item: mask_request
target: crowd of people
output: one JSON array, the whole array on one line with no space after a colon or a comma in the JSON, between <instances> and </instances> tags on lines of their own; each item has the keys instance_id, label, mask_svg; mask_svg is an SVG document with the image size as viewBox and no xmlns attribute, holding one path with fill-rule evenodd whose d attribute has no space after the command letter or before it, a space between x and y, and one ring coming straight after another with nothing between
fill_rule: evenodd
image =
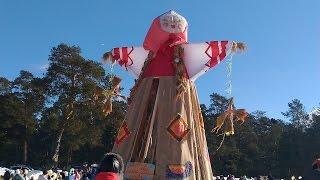
<instances>
[{"instance_id":1,"label":"crowd of people","mask_svg":"<svg viewBox=\"0 0 320 180\"><path fill-rule=\"evenodd\" d=\"M46 171L41 175L37 178L33 176L31 176L31 178L26 177L28 172L24 170L24 171L19 172L19 170L17 170L15 174L10 174L8 170L3 177L4 180L28 180L26 179L35 180L89 180L94 180L92 179L101 180L119 180L123 179L122 174L119 170L121 169L116 167L117 161L115 161L115 162L112 166L108 165L106 165L102 171L100 171L96 174L92 171L80 171L76 169L72 168L68 171L56 171L50 170ZM215 180L274 180L276 179L271 176L267 176L251 177L249 178L245 176L238 178L232 175L228 175L227 177L220 175L222 176L216 176L212 179ZM291 180L298 180L303 179L301 176L297 177L297 178L293 176L292 175Z\"/></svg>"},{"instance_id":2,"label":"crowd of people","mask_svg":"<svg viewBox=\"0 0 320 180\"><path fill-rule=\"evenodd\" d=\"M41 174L35 175L30 175L27 169L16 169L14 172L7 170L1 178L4 180L122 180L123 176L124 164L122 158L118 154L112 153L107 153L102 160L98 166L92 165L94 166L85 165L81 168L72 168L71 167L69 171L65 171L57 169L46 170ZM222 175L213 177L213 180L276 180L272 175L266 176L253 177L247 178L249 177L244 176L237 178L233 175L229 175L226 177ZM290 180L300 180L304 179L301 176L297 177L292 176Z\"/></svg>"},{"instance_id":3,"label":"crowd of people","mask_svg":"<svg viewBox=\"0 0 320 180\"><path fill-rule=\"evenodd\" d=\"M121 157L117 154L111 153L107 153L102 160L99 165L99 167L93 166L84 165L83 168L72 168L71 167L69 171L65 171L57 169L46 170L42 174L38 175L30 175L27 169L18 169L13 172L8 169L1 178L4 180L118 180L123 179L122 174L123 176L123 161Z\"/></svg>"},{"instance_id":4,"label":"crowd of people","mask_svg":"<svg viewBox=\"0 0 320 180\"><path fill-rule=\"evenodd\" d=\"M285 180L283 179L279 179L275 178L271 175L265 176L251 177L243 176L239 178L237 178L233 175L229 175L226 177L222 175L220 176L216 176L215 175L214 180ZM302 176L298 176L298 177L293 176L289 179L292 180L303 180Z\"/></svg>"}]
</instances>

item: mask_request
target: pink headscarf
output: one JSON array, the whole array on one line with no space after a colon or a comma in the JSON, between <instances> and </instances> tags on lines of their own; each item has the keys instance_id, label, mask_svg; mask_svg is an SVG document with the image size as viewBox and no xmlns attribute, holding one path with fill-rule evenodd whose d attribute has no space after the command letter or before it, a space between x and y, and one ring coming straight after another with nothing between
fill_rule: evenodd
<instances>
[{"instance_id":1,"label":"pink headscarf","mask_svg":"<svg viewBox=\"0 0 320 180\"><path fill-rule=\"evenodd\" d=\"M156 53L161 46L170 39L174 37L174 41L169 45L172 46L179 44L183 44L188 42L187 31L188 27L186 19L177 13L173 11L169 11L154 19L145 38L143 45L143 47L147 50L149 50Z\"/></svg>"}]
</instances>

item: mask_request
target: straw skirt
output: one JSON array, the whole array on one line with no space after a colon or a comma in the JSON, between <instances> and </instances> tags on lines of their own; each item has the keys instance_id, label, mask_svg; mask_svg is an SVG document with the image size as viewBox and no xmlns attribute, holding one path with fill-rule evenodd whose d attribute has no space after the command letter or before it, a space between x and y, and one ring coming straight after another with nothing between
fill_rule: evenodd
<instances>
[{"instance_id":1,"label":"straw skirt","mask_svg":"<svg viewBox=\"0 0 320 180\"><path fill-rule=\"evenodd\" d=\"M161 77L157 78L151 77L143 79L137 90L133 100L128 109L125 120L120 128L113 148L113 152L118 153L122 156L125 164L125 171L124 175L125 179L183 179L208 180L212 179L212 173L206 140L203 120L197 95L196 89L192 81L187 81L186 91L181 95L179 99L176 98L176 82L175 77Z\"/></svg>"}]
</instances>

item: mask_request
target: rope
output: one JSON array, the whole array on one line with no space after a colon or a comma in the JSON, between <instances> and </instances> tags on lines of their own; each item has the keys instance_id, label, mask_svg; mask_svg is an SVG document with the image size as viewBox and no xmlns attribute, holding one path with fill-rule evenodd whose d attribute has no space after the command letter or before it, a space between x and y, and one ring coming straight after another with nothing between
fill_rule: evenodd
<instances>
[{"instance_id":1,"label":"rope","mask_svg":"<svg viewBox=\"0 0 320 180\"><path fill-rule=\"evenodd\" d=\"M230 99L232 96L232 67L233 63L232 58L233 60L233 54L235 53L231 52L230 56L227 61L227 77L226 90L225 90L227 94L227 98ZM214 157L222 146L224 142L226 134L225 132L223 133L222 133L218 135L217 136L217 137L223 135L223 137L218 147L214 153L213 154Z\"/></svg>"},{"instance_id":2,"label":"rope","mask_svg":"<svg viewBox=\"0 0 320 180\"><path fill-rule=\"evenodd\" d=\"M232 54L231 52L230 57L227 61L227 82L226 84L227 88L226 86L227 97L230 98L232 97L232 70L233 60L232 62L233 56L233 52Z\"/></svg>"},{"instance_id":3,"label":"rope","mask_svg":"<svg viewBox=\"0 0 320 180\"><path fill-rule=\"evenodd\" d=\"M223 134L223 137L218 147L215 152L214 152L212 156L215 156L219 150L222 146L224 142L226 134L224 132ZM219 136L222 135L221 133L220 135L217 136Z\"/></svg>"},{"instance_id":4,"label":"rope","mask_svg":"<svg viewBox=\"0 0 320 180\"><path fill-rule=\"evenodd\" d=\"M115 76L114 71L114 64L116 63L111 63L110 66L110 78L108 80L109 86L111 84L112 86L112 82Z\"/></svg>"}]
</instances>

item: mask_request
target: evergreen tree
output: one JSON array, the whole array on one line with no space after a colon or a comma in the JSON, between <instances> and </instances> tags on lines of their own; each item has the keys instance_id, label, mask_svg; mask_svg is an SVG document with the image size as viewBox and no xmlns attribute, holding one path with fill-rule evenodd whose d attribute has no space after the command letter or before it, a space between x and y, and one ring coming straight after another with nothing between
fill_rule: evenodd
<instances>
[{"instance_id":1,"label":"evergreen tree","mask_svg":"<svg viewBox=\"0 0 320 180\"><path fill-rule=\"evenodd\" d=\"M307 112L306 112L304 107L300 100L296 99L295 99L288 103L289 109L285 112L282 113L285 117L289 119L292 124L297 128L304 129L310 126L311 123Z\"/></svg>"},{"instance_id":2,"label":"evergreen tree","mask_svg":"<svg viewBox=\"0 0 320 180\"><path fill-rule=\"evenodd\" d=\"M3 77L0 77L0 95L6 95L10 93L11 93L12 87L11 82L7 79Z\"/></svg>"},{"instance_id":3,"label":"evergreen tree","mask_svg":"<svg viewBox=\"0 0 320 180\"><path fill-rule=\"evenodd\" d=\"M102 83L105 76L104 70L100 64L90 60L85 59L80 55L81 51L79 47L73 46L71 47L65 44L61 44L52 49L49 59L50 64L45 78L46 78L48 85L48 89L47 94L57 113L56 115L58 123L56 135L56 145L52 159L57 166L59 158L59 154L62 138L65 132L69 138L67 142L72 143L77 140L83 140L82 136L78 136L80 131L84 126L85 120L87 123L94 114L93 109L94 104L93 97L94 88L101 83ZM77 144L69 144L69 148L67 151L70 155L74 149L78 149ZM90 117L86 116L89 111Z\"/></svg>"},{"instance_id":4,"label":"evergreen tree","mask_svg":"<svg viewBox=\"0 0 320 180\"><path fill-rule=\"evenodd\" d=\"M25 71L21 71L19 76L13 82L13 89L14 93L17 98L22 104L23 108L22 113L22 124L24 128L23 132L24 136L23 141L23 162L27 164L28 154L28 142L31 136L35 130L38 119L42 109L44 106L44 102L45 98L44 91L43 80L39 78L34 77L31 72Z\"/></svg>"}]
</instances>

